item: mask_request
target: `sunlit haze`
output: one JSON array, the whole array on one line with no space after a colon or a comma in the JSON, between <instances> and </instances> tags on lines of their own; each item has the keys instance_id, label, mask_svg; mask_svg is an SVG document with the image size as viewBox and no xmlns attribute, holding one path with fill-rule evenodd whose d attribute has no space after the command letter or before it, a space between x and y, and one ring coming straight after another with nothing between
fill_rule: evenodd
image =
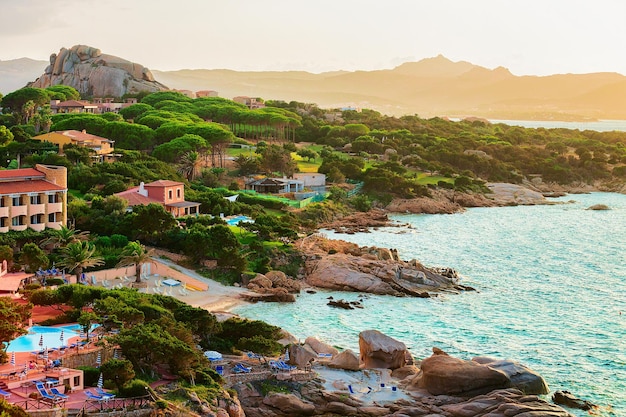
<instances>
[{"instance_id":1,"label":"sunlit haze","mask_svg":"<svg viewBox=\"0 0 626 417\"><path fill-rule=\"evenodd\" d=\"M387 69L409 61L416 61L441 54L455 61L463 60L489 68L504 66L516 75L535 74L606 72L626 73L626 54L619 52L626 39L626 29L623 23L626 4L618 0L583 1L579 0L537 0L515 1L491 0L360 0L356 1L326 0L307 2L288 0L109 0L60 0L52 2L38 0L0 1L0 61L25 57L44 60L62 47L84 44L101 49L103 53L119 56L157 70L194 69L200 68L262 71L273 70L303 70L311 72Z\"/></svg>"}]
</instances>

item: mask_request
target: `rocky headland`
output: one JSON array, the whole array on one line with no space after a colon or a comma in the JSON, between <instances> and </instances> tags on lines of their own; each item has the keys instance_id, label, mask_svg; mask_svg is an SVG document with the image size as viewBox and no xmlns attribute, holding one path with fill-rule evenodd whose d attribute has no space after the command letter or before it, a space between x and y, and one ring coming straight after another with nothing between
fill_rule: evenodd
<instances>
[{"instance_id":1,"label":"rocky headland","mask_svg":"<svg viewBox=\"0 0 626 417\"><path fill-rule=\"evenodd\" d=\"M142 65L112 55L104 54L99 49L84 45L75 45L69 49L63 48L56 54L50 55L50 64L38 79L28 84L29 87L44 88L55 85L66 85L77 89L83 97L121 97L127 93L154 92L168 90L166 86L156 81L150 70Z\"/></svg>"},{"instance_id":2,"label":"rocky headland","mask_svg":"<svg viewBox=\"0 0 626 417\"><path fill-rule=\"evenodd\" d=\"M289 346L289 363L298 369L287 372L276 372L263 376L264 380L232 384L246 417L315 416L348 416L363 417L384 416L405 417L409 416L454 417L529 417L533 416L571 417L571 413L539 397L548 393L548 386L542 377L527 367L512 360L499 360L484 357L465 360L453 357L434 347L432 356L421 361L414 360L404 344L375 330L368 330L359 333L359 355L349 350L341 351L310 336L304 343L294 343ZM276 387L263 394L260 387Z\"/></svg>"}]
</instances>

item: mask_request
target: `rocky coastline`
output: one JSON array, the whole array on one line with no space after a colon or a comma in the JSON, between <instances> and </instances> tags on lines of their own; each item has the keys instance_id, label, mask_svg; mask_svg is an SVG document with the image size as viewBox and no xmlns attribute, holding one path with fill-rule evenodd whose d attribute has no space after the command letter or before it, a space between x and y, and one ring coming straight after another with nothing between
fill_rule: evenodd
<instances>
[{"instance_id":1,"label":"rocky coastline","mask_svg":"<svg viewBox=\"0 0 626 417\"><path fill-rule=\"evenodd\" d=\"M481 357L465 360L450 356L439 349L433 347L433 356L416 362L403 343L374 330L366 330L359 334L359 355L349 350L341 351L310 336L304 343L293 343L288 346L288 363L297 369L290 371L275 371L266 376L265 382L234 383L230 386L237 392L237 398L246 417L319 416L344 416L367 417L382 416L405 417L421 416L442 417L488 417L534 416L573 417L566 410L541 398L550 391L545 380L534 371L515 361ZM274 386L266 393L259 392L261 386Z\"/></svg>"}]
</instances>

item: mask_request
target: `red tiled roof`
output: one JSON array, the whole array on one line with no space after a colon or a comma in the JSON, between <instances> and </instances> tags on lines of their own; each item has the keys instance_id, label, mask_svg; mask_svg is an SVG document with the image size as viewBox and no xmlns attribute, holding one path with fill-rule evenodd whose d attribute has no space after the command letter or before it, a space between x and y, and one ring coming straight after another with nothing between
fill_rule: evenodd
<instances>
[{"instance_id":1,"label":"red tiled roof","mask_svg":"<svg viewBox=\"0 0 626 417\"><path fill-rule=\"evenodd\" d=\"M57 185L44 180L28 180L24 181L0 182L0 194L4 195L7 194L25 193L32 192L59 191L67 190L66 189Z\"/></svg>"},{"instance_id":2,"label":"red tiled roof","mask_svg":"<svg viewBox=\"0 0 626 417\"><path fill-rule=\"evenodd\" d=\"M128 201L128 206L142 205L146 205L152 203L163 204L162 202L156 199L151 198L138 193L139 187L135 187L119 193L113 194Z\"/></svg>"},{"instance_id":3,"label":"red tiled roof","mask_svg":"<svg viewBox=\"0 0 626 417\"><path fill-rule=\"evenodd\" d=\"M4 179L25 178L34 177L45 178L45 174L33 168L25 168L23 169L16 169L0 170L0 180Z\"/></svg>"},{"instance_id":4,"label":"red tiled roof","mask_svg":"<svg viewBox=\"0 0 626 417\"><path fill-rule=\"evenodd\" d=\"M63 101L55 105L57 106L54 107L76 107L95 106L87 101L70 100L66 100L68 101Z\"/></svg>"},{"instance_id":5,"label":"red tiled roof","mask_svg":"<svg viewBox=\"0 0 626 417\"><path fill-rule=\"evenodd\" d=\"M156 187L173 186L178 185L182 185L185 183L166 180L158 180L144 185L144 187L151 187L149 186Z\"/></svg>"}]
</instances>

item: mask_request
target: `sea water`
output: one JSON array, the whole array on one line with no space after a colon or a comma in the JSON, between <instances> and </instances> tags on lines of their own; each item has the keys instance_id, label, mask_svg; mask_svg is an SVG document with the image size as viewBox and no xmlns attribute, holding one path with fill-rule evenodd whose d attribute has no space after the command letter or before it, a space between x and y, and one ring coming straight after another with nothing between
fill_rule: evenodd
<instances>
[{"instance_id":1,"label":"sea water","mask_svg":"<svg viewBox=\"0 0 626 417\"><path fill-rule=\"evenodd\" d=\"M594 193L583 195L570 195L553 201L561 203L556 205L469 209L462 213L450 215L395 215L390 217L403 226L377 229L371 232L351 235L327 233L328 237L348 240L362 245L396 248L403 260L418 259L425 265L453 267L464 276L463 283L476 288L476 292L443 295L428 299L405 298L322 291L313 294L301 293L294 304L272 303L241 306L234 311L245 317L263 320L282 327L300 338L315 336L338 347L358 350L358 332L368 329L376 329L405 343L417 359L428 357L434 345L455 356L467 359L477 356L514 359L532 368L544 377L552 391L566 390L602 406L601 415L626 417L626 196L612 193ZM328 296L350 300L363 299L364 310L341 310L327 306ZM611 208L606 211L586 210L594 204L605 204ZM569 410L579 416L588 414Z\"/></svg>"}]
</instances>

